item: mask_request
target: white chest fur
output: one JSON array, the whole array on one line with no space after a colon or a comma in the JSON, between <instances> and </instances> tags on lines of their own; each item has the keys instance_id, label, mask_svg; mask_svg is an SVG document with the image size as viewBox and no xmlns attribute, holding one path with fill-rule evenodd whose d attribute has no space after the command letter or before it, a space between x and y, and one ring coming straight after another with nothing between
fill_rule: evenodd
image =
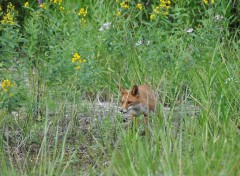
<instances>
[{"instance_id":1,"label":"white chest fur","mask_svg":"<svg viewBox=\"0 0 240 176\"><path fill-rule=\"evenodd\" d=\"M134 115L138 116L144 113L144 114L148 114L149 112L149 106L147 105L143 105L140 103L137 104L132 106L131 105L128 109L128 113L134 114Z\"/></svg>"}]
</instances>

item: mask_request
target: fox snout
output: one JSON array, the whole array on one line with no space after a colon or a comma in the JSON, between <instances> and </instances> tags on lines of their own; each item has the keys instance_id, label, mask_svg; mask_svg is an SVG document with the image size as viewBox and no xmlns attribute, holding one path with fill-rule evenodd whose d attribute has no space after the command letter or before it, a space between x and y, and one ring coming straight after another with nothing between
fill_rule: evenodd
<instances>
[{"instance_id":1,"label":"fox snout","mask_svg":"<svg viewBox=\"0 0 240 176\"><path fill-rule=\"evenodd\" d=\"M128 112L128 110L121 107L119 109L120 113L124 114Z\"/></svg>"}]
</instances>

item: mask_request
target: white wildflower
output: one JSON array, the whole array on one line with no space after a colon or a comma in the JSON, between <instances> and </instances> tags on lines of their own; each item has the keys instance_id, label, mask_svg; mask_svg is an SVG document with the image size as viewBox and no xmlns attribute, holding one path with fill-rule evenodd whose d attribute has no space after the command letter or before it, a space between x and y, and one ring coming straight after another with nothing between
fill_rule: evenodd
<instances>
[{"instance_id":1,"label":"white wildflower","mask_svg":"<svg viewBox=\"0 0 240 176\"><path fill-rule=\"evenodd\" d=\"M217 21L219 21L223 19L224 17L220 15L217 15L213 18Z\"/></svg>"},{"instance_id":2,"label":"white wildflower","mask_svg":"<svg viewBox=\"0 0 240 176\"><path fill-rule=\"evenodd\" d=\"M135 44L135 46L146 45L146 46L150 45L150 40L147 40L147 41L143 39L138 40Z\"/></svg>"},{"instance_id":3,"label":"white wildflower","mask_svg":"<svg viewBox=\"0 0 240 176\"><path fill-rule=\"evenodd\" d=\"M239 82L237 81L233 78L227 78L225 82L225 84L228 84L230 82Z\"/></svg>"},{"instance_id":4,"label":"white wildflower","mask_svg":"<svg viewBox=\"0 0 240 176\"><path fill-rule=\"evenodd\" d=\"M190 28L185 31L188 33L192 33L194 31L193 28Z\"/></svg>"},{"instance_id":5,"label":"white wildflower","mask_svg":"<svg viewBox=\"0 0 240 176\"><path fill-rule=\"evenodd\" d=\"M146 42L147 47L149 44L150 46L150 40L149 40L147 41Z\"/></svg>"},{"instance_id":6,"label":"white wildflower","mask_svg":"<svg viewBox=\"0 0 240 176\"><path fill-rule=\"evenodd\" d=\"M101 32L105 30L108 30L110 28L112 23L110 22L106 22L108 23L104 23L99 29L100 32L101 30Z\"/></svg>"},{"instance_id":7,"label":"white wildflower","mask_svg":"<svg viewBox=\"0 0 240 176\"><path fill-rule=\"evenodd\" d=\"M143 40L142 39L138 40L135 44L137 46L139 46L143 44Z\"/></svg>"}]
</instances>

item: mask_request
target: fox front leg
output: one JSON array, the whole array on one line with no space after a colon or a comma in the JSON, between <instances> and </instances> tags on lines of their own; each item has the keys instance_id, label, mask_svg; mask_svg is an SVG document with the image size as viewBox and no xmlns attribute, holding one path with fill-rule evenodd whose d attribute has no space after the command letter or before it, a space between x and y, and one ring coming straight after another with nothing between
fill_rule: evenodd
<instances>
[{"instance_id":1,"label":"fox front leg","mask_svg":"<svg viewBox=\"0 0 240 176\"><path fill-rule=\"evenodd\" d=\"M144 120L146 125L150 124L149 123L149 121L148 114L144 114Z\"/></svg>"}]
</instances>

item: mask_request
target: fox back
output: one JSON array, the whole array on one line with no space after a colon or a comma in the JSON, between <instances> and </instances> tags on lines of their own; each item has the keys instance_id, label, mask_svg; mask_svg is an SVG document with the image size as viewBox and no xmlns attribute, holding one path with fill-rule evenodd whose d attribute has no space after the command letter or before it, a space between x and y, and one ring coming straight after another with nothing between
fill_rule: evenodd
<instances>
[{"instance_id":1,"label":"fox back","mask_svg":"<svg viewBox=\"0 0 240 176\"><path fill-rule=\"evenodd\" d=\"M154 92L149 86L145 85L139 85L141 86L134 85L131 90L127 90L123 88L120 88L121 96L122 94L121 101L121 106L120 111L125 114L130 114L132 117L141 115L142 113L146 117L148 116L150 111L154 111L156 107L157 101L157 99L154 93Z\"/></svg>"}]
</instances>

